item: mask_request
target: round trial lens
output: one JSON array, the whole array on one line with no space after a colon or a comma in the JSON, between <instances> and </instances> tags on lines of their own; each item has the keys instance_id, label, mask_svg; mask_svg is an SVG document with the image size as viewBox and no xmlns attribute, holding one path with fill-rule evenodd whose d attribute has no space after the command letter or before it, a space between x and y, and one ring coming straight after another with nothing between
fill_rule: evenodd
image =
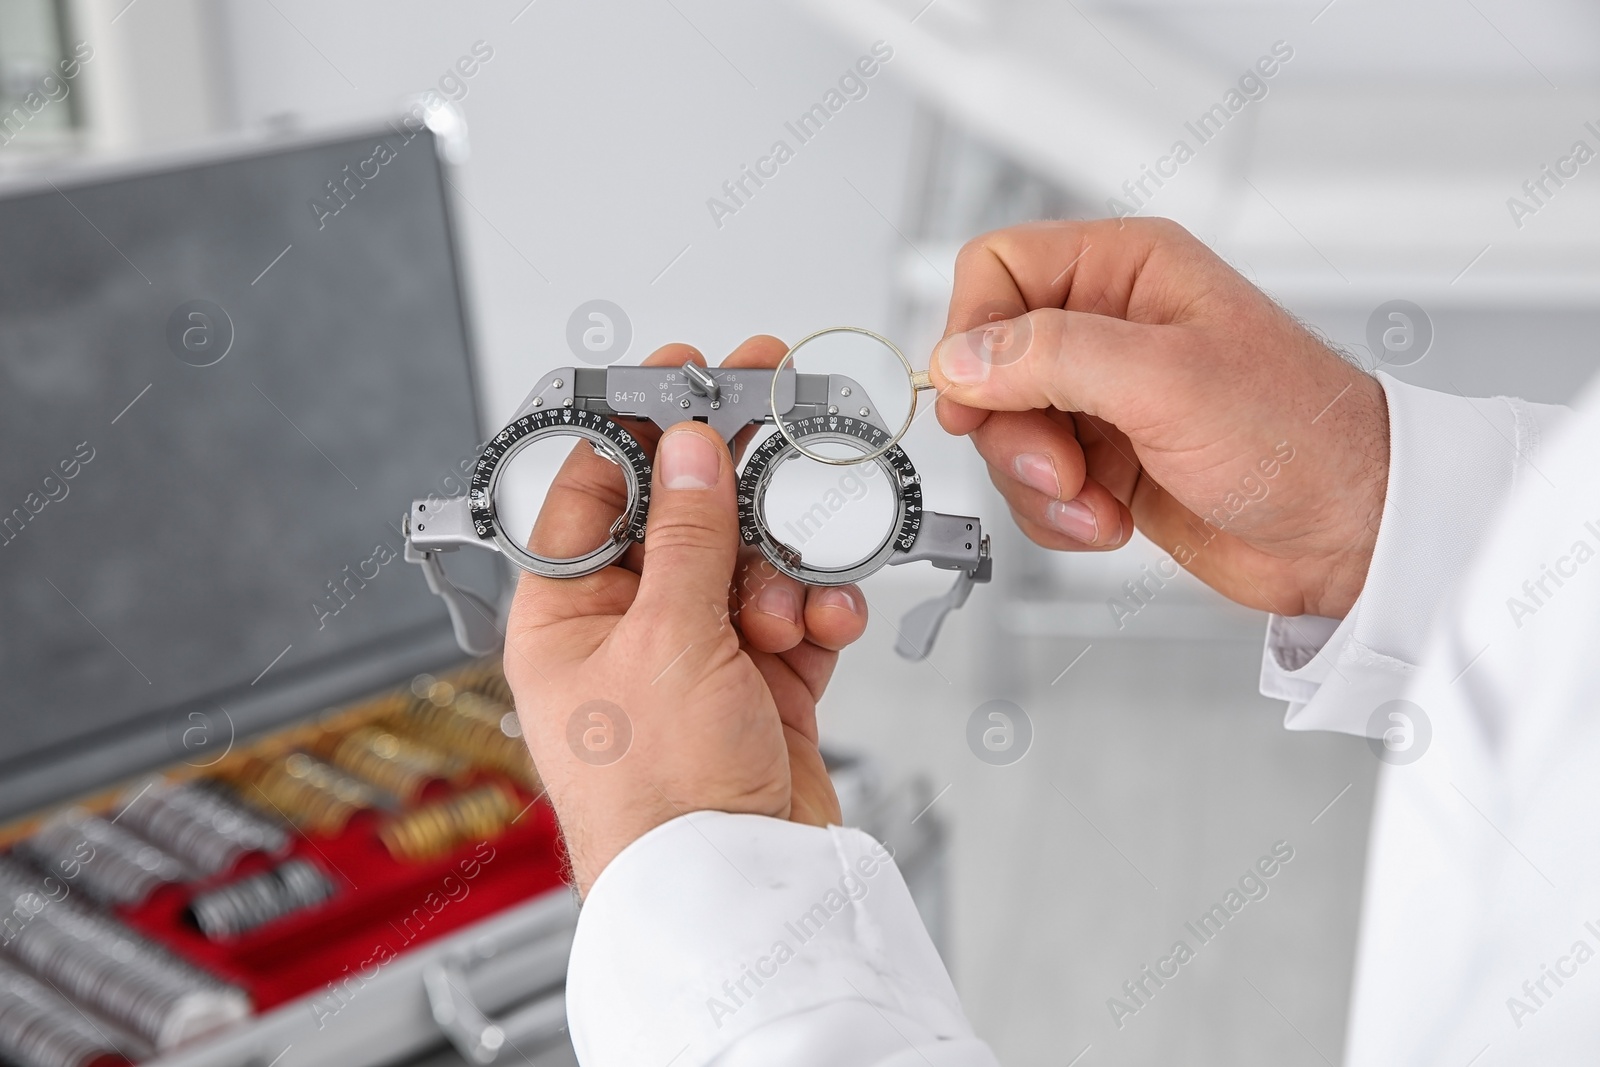
<instances>
[{"instance_id":1,"label":"round trial lens","mask_svg":"<svg viewBox=\"0 0 1600 1067\"><path fill-rule=\"evenodd\" d=\"M860 327L844 326L827 328L808 335L792 346L776 369L780 372L791 366L800 374L827 376L829 383L827 414L844 419L864 421L889 433L888 440L857 455L826 450L800 439L790 421L776 420L780 434L804 456L823 464L843 466L871 460L888 453L906 433L915 417L919 377L899 348L883 336ZM772 407L777 410L776 391L779 377L774 374Z\"/></svg>"}]
</instances>

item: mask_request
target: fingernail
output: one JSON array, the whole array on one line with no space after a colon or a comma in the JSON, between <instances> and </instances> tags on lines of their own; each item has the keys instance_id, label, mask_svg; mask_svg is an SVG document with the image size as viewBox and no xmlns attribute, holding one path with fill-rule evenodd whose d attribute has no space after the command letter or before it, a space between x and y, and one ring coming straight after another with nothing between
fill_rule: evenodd
<instances>
[{"instance_id":1,"label":"fingernail","mask_svg":"<svg viewBox=\"0 0 1600 1067\"><path fill-rule=\"evenodd\" d=\"M1096 543L1098 532L1098 525L1090 508L1076 500L1051 502L1046 511L1047 521L1059 531L1078 540L1091 544Z\"/></svg>"},{"instance_id":2,"label":"fingernail","mask_svg":"<svg viewBox=\"0 0 1600 1067\"><path fill-rule=\"evenodd\" d=\"M720 471L720 457L714 445L696 432L684 430L666 434L661 440L657 458L661 473L661 485L668 490L698 490L711 488L717 484Z\"/></svg>"},{"instance_id":3,"label":"fingernail","mask_svg":"<svg viewBox=\"0 0 1600 1067\"><path fill-rule=\"evenodd\" d=\"M801 608L798 590L789 582L777 582L766 587L757 595L756 608L759 612L775 616L796 624L800 623Z\"/></svg>"},{"instance_id":4,"label":"fingernail","mask_svg":"<svg viewBox=\"0 0 1600 1067\"><path fill-rule=\"evenodd\" d=\"M816 595L817 605L822 606L842 608L854 614L860 614L859 605L854 595L847 589L840 587L832 587L820 590Z\"/></svg>"},{"instance_id":5,"label":"fingernail","mask_svg":"<svg viewBox=\"0 0 1600 1067\"><path fill-rule=\"evenodd\" d=\"M953 335L940 342L935 351L935 356L945 377L952 382L963 384L979 383L987 379L991 362L984 357L985 327L965 333Z\"/></svg>"},{"instance_id":6,"label":"fingernail","mask_svg":"<svg viewBox=\"0 0 1600 1067\"><path fill-rule=\"evenodd\" d=\"M1061 494L1060 482L1052 459L1047 454L1033 453L1023 453L1016 457L1013 464L1016 477L1026 485L1054 499L1059 498Z\"/></svg>"}]
</instances>

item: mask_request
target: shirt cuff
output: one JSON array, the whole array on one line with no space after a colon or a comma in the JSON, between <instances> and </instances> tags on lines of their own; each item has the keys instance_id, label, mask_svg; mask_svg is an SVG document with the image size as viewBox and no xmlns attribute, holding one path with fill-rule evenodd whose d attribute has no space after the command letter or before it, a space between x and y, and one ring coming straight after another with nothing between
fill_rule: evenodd
<instances>
[{"instance_id":1,"label":"shirt cuff","mask_svg":"<svg viewBox=\"0 0 1600 1067\"><path fill-rule=\"evenodd\" d=\"M1530 466L1542 438L1567 409L1508 398L1474 399L1420 388L1379 373L1388 408L1390 443L1388 482L1374 553L1361 595L1344 619L1270 616L1260 680L1261 694L1289 702L1284 726L1294 730L1330 730L1365 736L1374 710L1400 696L1453 589L1479 547L1495 514Z\"/></svg>"},{"instance_id":2,"label":"shirt cuff","mask_svg":"<svg viewBox=\"0 0 1600 1067\"><path fill-rule=\"evenodd\" d=\"M701 811L672 820L631 843L600 873L580 914L567 977L568 1022L575 1049L584 1065L744 1063L741 1047L766 1048L774 1038L788 1034L777 1046L796 1050L858 1046L863 1057L836 1056L828 1061L842 1065L883 1061L867 1040L847 1041L862 1019L878 1019L885 1035L905 1031L890 1048L925 1047L941 1054L934 1063L956 1063L948 1054L980 1048L890 852L858 829L812 827L760 816ZM781 1057L768 1063L819 1061Z\"/></svg>"}]
</instances>

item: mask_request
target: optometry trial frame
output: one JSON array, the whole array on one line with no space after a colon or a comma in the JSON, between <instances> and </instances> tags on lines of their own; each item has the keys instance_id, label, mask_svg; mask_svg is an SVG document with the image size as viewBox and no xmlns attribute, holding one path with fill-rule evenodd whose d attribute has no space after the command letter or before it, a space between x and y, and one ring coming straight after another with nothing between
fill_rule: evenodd
<instances>
[{"instance_id":1,"label":"optometry trial frame","mask_svg":"<svg viewBox=\"0 0 1600 1067\"><path fill-rule=\"evenodd\" d=\"M793 346L776 368L633 366L559 368L542 377L506 425L481 449L466 495L415 499L404 518L405 559L422 566L429 588L444 599L461 649L477 656L493 651L501 643L493 608L480 597L448 582L439 555L465 546L497 551L522 570L552 578L582 577L617 562L632 544L645 541L652 475L650 456L624 423L647 420L663 430L683 421L703 421L729 442L747 426L770 424L778 429L750 451L738 480L737 497L741 543L756 548L780 572L809 585L836 586L860 581L883 567L925 560L959 574L948 593L915 606L900 622L896 651L908 660L926 659L947 614L963 605L973 586L991 579L990 543L978 518L925 510L921 477L899 443L914 419L918 392L932 387L925 372L915 372L895 344L869 330L845 326L816 331ZM495 507L508 461L530 445L555 436L588 440L596 454L620 467L628 502L599 546L576 557L554 558L540 555L506 534ZM894 494L893 520L881 542L859 561L835 568L810 565L775 533L765 517L765 499L777 470L800 457L835 466L876 463ZM843 332L865 335L888 348L905 368L912 400L902 423L892 430L860 384L847 375L797 373L793 357L808 343ZM816 450L824 443L843 447L844 456Z\"/></svg>"}]
</instances>

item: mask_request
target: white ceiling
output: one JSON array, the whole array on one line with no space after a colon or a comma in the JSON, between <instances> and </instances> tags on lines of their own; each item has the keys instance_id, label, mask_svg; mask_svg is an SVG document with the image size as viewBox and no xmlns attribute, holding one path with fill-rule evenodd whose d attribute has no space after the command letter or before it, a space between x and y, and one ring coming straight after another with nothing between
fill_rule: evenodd
<instances>
[{"instance_id":1,"label":"white ceiling","mask_svg":"<svg viewBox=\"0 0 1600 1067\"><path fill-rule=\"evenodd\" d=\"M1600 303L1600 158L1588 165L1518 227L1506 201L1581 138L1600 151L1600 96L1600 8L1567 0L1521 5L1502 0L1313 0L1309 3L1076 3L1058 0L794 0L802 9L852 40L888 39L896 49L895 68L925 101L1097 208L1180 139L1199 144L1183 124L1217 102L1258 57L1285 41L1295 54L1267 84L1267 97L1249 104L1140 209L1184 222L1285 299L1361 301L1403 290L1422 300L1474 304Z\"/></svg>"}]
</instances>

